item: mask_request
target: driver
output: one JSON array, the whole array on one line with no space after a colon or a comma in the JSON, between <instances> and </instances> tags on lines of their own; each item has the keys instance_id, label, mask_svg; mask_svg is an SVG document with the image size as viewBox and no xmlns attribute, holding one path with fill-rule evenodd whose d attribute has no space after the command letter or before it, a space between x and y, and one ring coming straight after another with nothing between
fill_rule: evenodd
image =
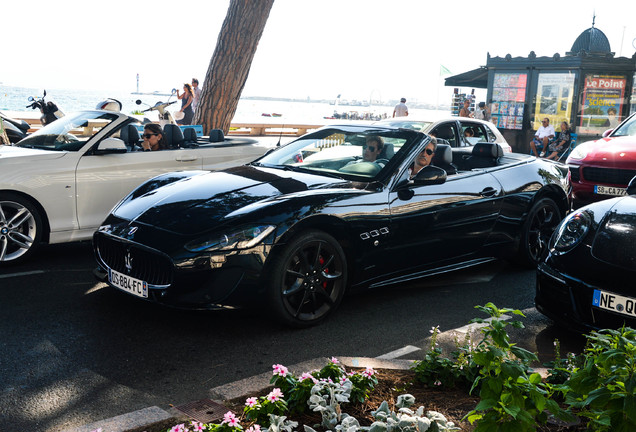
<instances>
[{"instance_id":1,"label":"driver","mask_svg":"<svg viewBox=\"0 0 636 432\"><path fill-rule=\"evenodd\" d=\"M167 143L165 137L164 139L163 131L160 125L152 123L148 123L144 127L143 141L141 145L144 151L151 151L162 150L167 149Z\"/></svg>"},{"instance_id":2,"label":"driver","mask_svg":"<svg viewBox=\"0 0 636 432\"><path fill-rule=\"evenodd\" d=\"M410 168L410 178L412 178L424 167L430 165L437 147L437 141L435 137L432 137L430 142L426 146L418 155Z\"/></svg>"}]
</instances>

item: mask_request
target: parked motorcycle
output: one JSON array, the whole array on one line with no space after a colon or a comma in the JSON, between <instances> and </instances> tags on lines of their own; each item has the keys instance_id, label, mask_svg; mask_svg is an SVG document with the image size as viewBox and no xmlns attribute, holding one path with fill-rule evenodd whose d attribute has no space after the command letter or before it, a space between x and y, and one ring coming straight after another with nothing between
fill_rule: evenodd
<instances>
[{"instance_id":1,"label":"parked motorcycle","mask_svg":"<svg viewBox=\"0 0 636 432\"><path fill-rule=\"evenodd\" d=\"M147 104L144 104L150 107L141 112L158 111L159 123L162 128L167 124L177 124L171 112L167 110L168 106L176 103L177 101L170 102L170 98L176 94L176 89L172 89L172 93L167 102L158 101L155 105L151 106ZM144 103L138 99L135 103L138 105L140 105ZM144 124L146 121L144 118Z\"/></svg>"},{"instance_id":2,"label":"parked motorcycle","mask_svg":"<svg viewBox=\"0 0 636 432\"><path fill-rule=\"evenodd\" d=\"M45 126L60 118L64 116L64 114L58 107L54 102L49 101L45 101L46 94L46 90L43 91L43 96L40 98L30 96L28 99L32 104L25 106L28 108L39 109L42 114L40 119L42 126Z\"/></svg>"},{"instance_id":3,"label":"parked motorcycle","mask_svg":"<svg viewBox=\"0 0 636 432\"><path fill-rule=\"evenodd\" d=\"M0 112L0 116L2 120L4 128L10 143L16 143L27 136L28 131L30 126L27 122L23 120L19 120L8 117L7 115Z\"/></svg>"}]
</instances>

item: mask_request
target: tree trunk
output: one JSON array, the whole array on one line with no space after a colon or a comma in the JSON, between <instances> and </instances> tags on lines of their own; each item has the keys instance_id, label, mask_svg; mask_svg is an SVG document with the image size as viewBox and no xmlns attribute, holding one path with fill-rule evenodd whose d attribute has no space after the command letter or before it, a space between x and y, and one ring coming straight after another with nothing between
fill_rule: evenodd
<instances>
[{"instance_id":1,"label":"tree trunk","mask_svg":"<svg viewBox=\"0 0 636 432\"><path fill-rule=\"evenodd\" d=\"M271 10L274 0L231 0L203 85L199 104L194 119L194 123L203 125L204 133L207 135L211 129L220 129L227 135L250 69L251 64Z\"/></svg>"}]
</instances>

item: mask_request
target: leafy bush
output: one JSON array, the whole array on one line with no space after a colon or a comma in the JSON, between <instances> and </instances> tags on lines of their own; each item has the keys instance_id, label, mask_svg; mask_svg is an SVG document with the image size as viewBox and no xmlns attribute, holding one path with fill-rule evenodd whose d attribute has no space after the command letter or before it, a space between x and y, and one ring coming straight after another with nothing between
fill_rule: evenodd
<instances>
[{"instance_id":1,"label":"leafy bush","mask_svg":"<svg viewBox=\"0 0 636 432\"><path fill-rule=\"evenodd\" d=\"M588 428L593 431L636 431L636 331L630 328L623 328L618 330L603 330L586 335L588 344L585 350L583 366L574 370L568 380L557 388L565 397L565 403L575 409L580 410L577 414L589 419Z\"/></svg>"}]
</instances>

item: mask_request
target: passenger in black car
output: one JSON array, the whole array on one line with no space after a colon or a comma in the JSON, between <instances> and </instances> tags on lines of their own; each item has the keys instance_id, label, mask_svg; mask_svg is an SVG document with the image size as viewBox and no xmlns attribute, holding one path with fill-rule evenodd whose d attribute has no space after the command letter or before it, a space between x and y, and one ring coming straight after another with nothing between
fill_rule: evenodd
<instances>
[{"instance_id":1,"label":"passenger in black car","mask_svg":"<svg viewBox=\"0 0 636 432\"><path fill-rule=\"evenodd\" d=\"M160 125L152 123L144 125L143 143L141 144L144 151L150 151L163 150L167 148L167 143L165 137L164 139L163 131Z\"/></svg>"},{"instance_id":2,"label":"passenger in black car","mask_svg":"<svg viewBox=\"0 0 636 432\"><path fill-rule=\"evenodd\" d=\"M418 155L410 169L410 177L412 178L424 167L429 165L432 160L437 147L437 142L436 138L432 137L431 141L425 147Z\"/></svg>"},{"instance_id":3,"label":"passenger in black car","mask_svg":"<svg viewBox=\"0 0 636 432\"><path fill-rule=\"evenodd\" d=\"M363 161L368 162L375 162L378 156L381 152L384 146L384 142L382 138L378 136L370 136L366 138L366 142L363 148Z\"/></svg>"}]
</instances>

